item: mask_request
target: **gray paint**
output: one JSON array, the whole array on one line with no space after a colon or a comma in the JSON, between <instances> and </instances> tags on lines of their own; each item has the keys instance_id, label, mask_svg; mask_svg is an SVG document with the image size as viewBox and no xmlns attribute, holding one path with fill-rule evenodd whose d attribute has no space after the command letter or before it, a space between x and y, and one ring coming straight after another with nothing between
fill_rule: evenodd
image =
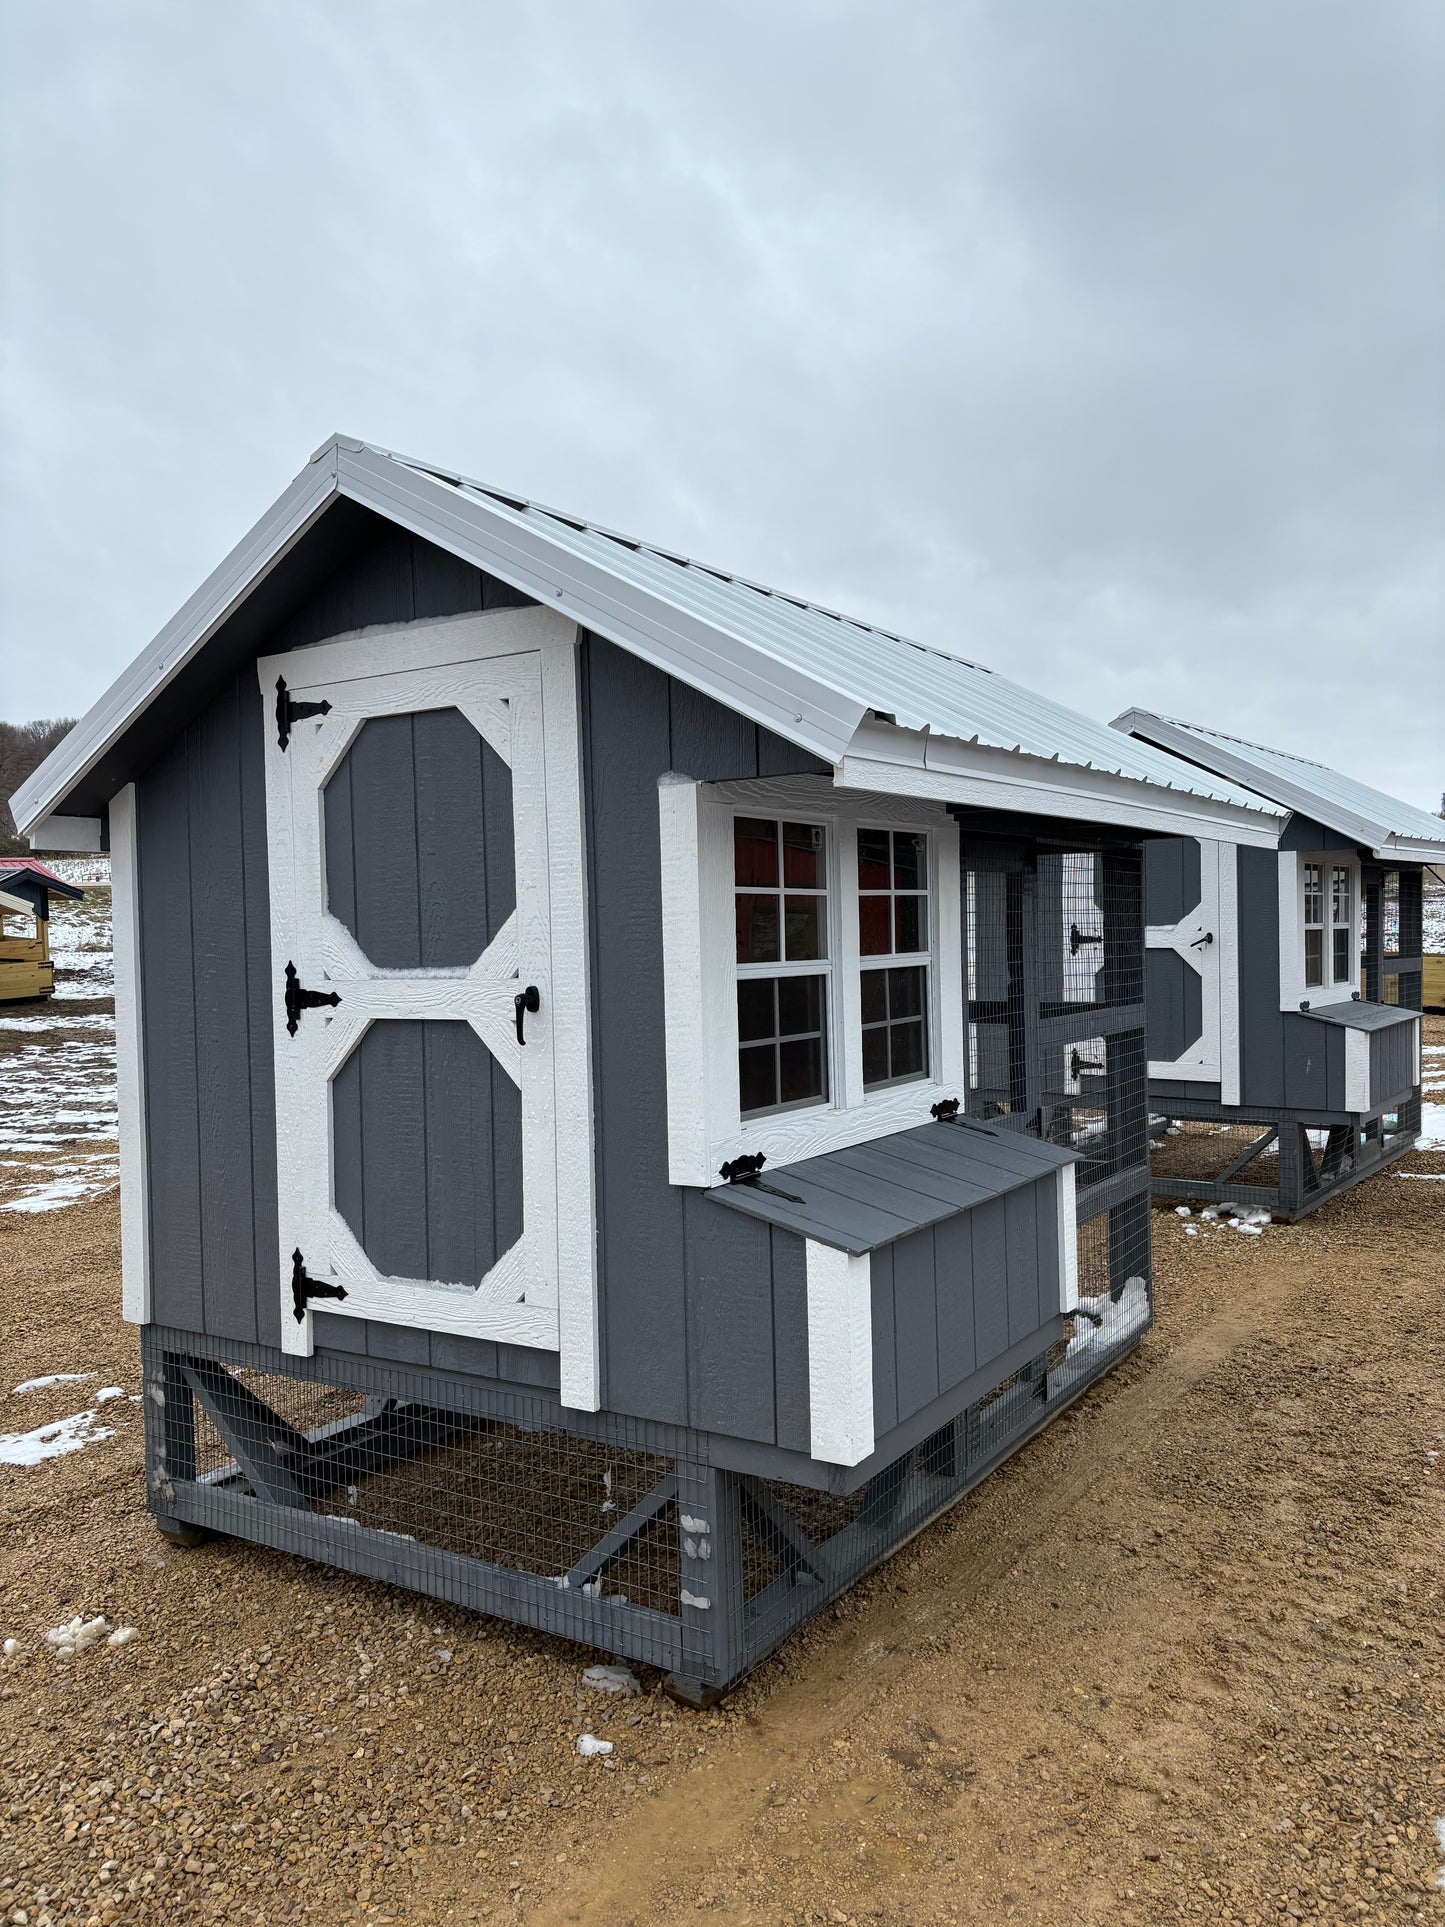
<instances>
[{"instance_id":1,"label":"gray paint","mask_svg":"<svg viewBox=\"0 0 1445 1927\"><path fill-rule=\"evenodd\" d=\"M1414 1026L1407 1023L1373 1029L1370 1035L1370 1080L1372 1105L1381 1104L1396 1096L1416 1091Z\"/></svg>"},{"instance_id":2,"label":"gray paint","mask_svg":"<svg viewBox=\"0 0 1445 1927\"><path fill-rule=\"evenodd\" d=\"M350 544L333 571L289 606L263 594L231 620L246 631L248 653L241 668L168 735L156 759L137 780L137 829L153 1318L189 1331L279 1346L281 1316L277 1232L273 1014L263 756L264 712L253 657L374 624L516 604L525 599L388 523L348 518Z\"/></svg>"},{"instance_id":3,"label":"gray paint","mask_svg":"<svg viewBox=\"0 0 1445 1927\"><path fill-rule=\"evenodd\" d=\"M1199 904L1202 892L1201 873L1201 846L1195 838L1163 838L1146 841L1143 859L1145 922L1151 926L1174 926Z\"/></svg>"},{"instance_id":4,"label":"gray paint","mask_svg":"<svg viewBox=\"0 0 1445 1927\"><path fill-rule=\"evenodd\" d=\"M1151 1060L1173 1062L1201 1038L1203 1030L1202 980L1199 971L1175 950L1147 950L1145 968L1148 1055Z\"/></svg>"},{"instance_id":5,"label":"gray paint","mask_svg":"<svg viewBox=\"0 0 1445 1927\"><path fill-rule=\"evenodd\" d=\"M332 1083L334 1202L371 1260L383 1274L474 1286L521 1234L523 1223L521 1094L468 1023L392 1020L371 1025Z\"/></svg>"},{"instance_id":6,"label":"gray paint","mask_svg":"<svg viewBox=\"0 0 1445 1927\"><path fill-rule=\"evenodd\" d=\"M1035 1138L970 1122L955 1124L933 1123L793 1164L771 1177L717 1186L705 1195L713 1203L854 1254L867 1252L976 1207L1078 1160L1078 1154Z\"/></svg>"},{"instance_id":7,"label":"gray paint","mask_svg":"<svg viewBox=\"0 0 1445 1927\"><path fill-rule=\"evenodd\" d=\"M874 1251L871 1262L875 1429L880 1439L936 1400L967 1383L970 1397L980 1396L1011 1371L999 1362L1022 1346L1039 1350L1048 1344L1039 1334L1057 1320L1060 1297L1057 1187L1052 1173L1026 1182L968 1210L912 1232Z\"/></svg>"},{"instance_id":8,"label":"gray paint","mask_svg":"<svg viewBox=\"0 0 1445 1927\"><path fill-rule=\"evenodd\" d=\"M324 789L327 906L350 931L371 962L387 969L458 967L474 963L516 908L511 772L460 711L448 708L368 719Z\"/></svg>"}]
</instances>

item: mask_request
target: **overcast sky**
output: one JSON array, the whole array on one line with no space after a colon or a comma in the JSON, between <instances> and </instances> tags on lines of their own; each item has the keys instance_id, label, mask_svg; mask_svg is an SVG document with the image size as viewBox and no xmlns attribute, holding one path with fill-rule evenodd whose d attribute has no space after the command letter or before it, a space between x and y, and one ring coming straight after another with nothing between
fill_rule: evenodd
<instances>
[{"instance_id":1,"label":"overcast sky","mask_svg":"<svg viewBox=\"0 0 1445 1927\"><path fill-rule=\"evenodd\" d=\"M1445 9L1433 0L938 0L936 4L610 4L608 0L3 0L0 10L2 422L0 465L0 717L86 710L334 430L416 454L956 649L1104 719L1135 702L1318 757L1432 809L1445 785Z\"/></svg>"}]
</instances>

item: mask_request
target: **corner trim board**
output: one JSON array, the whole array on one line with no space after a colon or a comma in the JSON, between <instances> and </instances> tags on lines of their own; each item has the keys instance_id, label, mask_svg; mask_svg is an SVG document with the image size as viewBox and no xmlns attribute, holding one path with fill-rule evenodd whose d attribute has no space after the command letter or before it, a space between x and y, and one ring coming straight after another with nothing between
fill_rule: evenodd
<instances>
[{"instance_id":1,"label":"corner trim board","mask_svg":"<svg viewBox=\"0 0 1445 1927\"><path fill-rule=\"evenodd\" d=\"M149 1228L148 1163L143 1068L143 1023L136 789L129 783L110 800L110 818L121 1223L122 1318L141 1325L150 1319L152 1302Z\"/></svg>"},{"instance_id":2,"label":"corner trim board","mask_svg":"<svg viewBox=\"0 0 1445 1927\"><path fill-rule=\"evenodd\" d=\"M814 1460L844 1466L855 1466L874 1451L871 1260L868 1254L853 1255L808 1239L805 1244L810 1400L810 1452Z\"/></svg>"}]
</instances>

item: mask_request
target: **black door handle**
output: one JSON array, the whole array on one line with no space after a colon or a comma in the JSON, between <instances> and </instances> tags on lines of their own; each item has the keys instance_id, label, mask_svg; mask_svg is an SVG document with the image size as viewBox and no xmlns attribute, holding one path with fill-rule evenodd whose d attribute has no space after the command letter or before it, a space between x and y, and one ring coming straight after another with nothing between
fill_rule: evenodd
<instances>
[{"instance_id":1,"label":"black door handle","mask_svg":"<svg viewBox=\"0 0 1445 1927\"><path fill-rule=\"evenodd\" d=\"M1190 947L1197 948L1211 945L1215 941L1213 931L1206 933L1200 938L1193 942Z\"/></svg>"},{"instance_id":2,"label":"black door handle","mask_svg":"<svg viewBox=\"0 0 1445 1927\"><path fill-rule=\"evenodd\" d=\"M529 985L526 990L517 994L514 1000L515 1012L516 1034L519 1045L525 1045L524 1025L527 1012L536 1013L540 1007L540 995L537 986Z\"/></svg>"}]
</instances>

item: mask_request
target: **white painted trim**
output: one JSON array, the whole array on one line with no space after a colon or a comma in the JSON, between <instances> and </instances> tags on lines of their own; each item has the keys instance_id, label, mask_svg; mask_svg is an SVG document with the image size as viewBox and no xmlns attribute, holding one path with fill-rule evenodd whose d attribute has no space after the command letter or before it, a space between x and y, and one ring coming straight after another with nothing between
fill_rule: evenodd
<instances>
[{"instance_id":1,"label":"white painted trim","mask_svg":"<svg viewBox=\"0 0 1445 1927\"><path fill-rule=\"evenodd\" d=\"M1061 1311L1066 1314L1075 1309L1079 1301L1077 1196L1076 1166L1069 1164L1058 1168L1057 1225L1058 1229L1061 1289L1060 1296Z\"/></svg>"},{"instance_id":2,"label":"white painted trim","mask_svg":"<svg viewBox=\"0 0 1445 1927\"><path fill-rule=\"evenodd\" d=\"M1362 867L1353 849L1343 850L1279 851L1279 959L1280 1011L1298 1013L1304 1000L1315 1010L1353 1001L1360 988L1359 957L1359 924L1362 901ZM1303 908L1306 862L1323 865L1322 889L1327 912L1323 928L1323 954L1325 971L1332 971L1332 924L1328 915L1331 867L1347 867L1351 870L1352 946L1353 971L1347 981L1308 988L1304 980L1304 931Z\"/></svg>"},{"instance_id":3,"label":"white painted trim","mask_svg":"<svg viewBox=\"0 0 1445 1927\"><path fill-rule=\"evenodd\" d=\"M378 628L257 662L265 715L274 984L292 960L306 982L335 984L344 997L339 1010L310 1012L293 1039L279 1023L275 1035L283 1347L305 1355L313 1348L312 1317L296 1324L289 1301L290 1252L299 1243L314 1274L346 1283L345 1313L415 1327L560 1349L563 1402L587 1410L600 1403L589 982L575 625L549 609L529 608ZM525 1204L523 1235L475 1288L380 1276L331 1203L330 1081L373 1021L400 1016L466 1021L521 1089ZM518 907L479 959L467 969L400 971L375 967L324 904L323 788L366 720L373 716L453 705L461 709L511 767ZM296 696L325 695L331 713L294 724L288 749L281 752L270 720L277 678ZM515 1041L513 999L518 982L537 982L542 998L524 1052Z\"/></svg>"},{"instance_id":4,"label":"white painted trim","mask_svg":"<svg viewBox=\"0 0 1445 1927\"><path fill-rule=\"evenodd\" d=\"M595 1115L585 812L578 668L580 633L569 622L564 633L545 641L542 650L544 772L550 919L552 1072L554 1087L553 1150L556 1171L557 1313L561 1404L593 1412L601 1405L600 1319L595 1174Z\"/></svg>"},{"instance_id":5,"label":"white painted trim","mask_svg":"<svg viewBox=\"0 0 1445 1927\"><path fill-rule=\"evenodd\" d=\"M1371 1032L1350 1028L1345 1030L1345 1109L1357 1113L1367 1113L1371 1107Z\"/></svg>"},{"instance_id":6,"label":"white painted trim","mask_svg":"<svg viewBox=\"0 0 1445 1927\"><path fill-rule=\"evenodd\" d=\"M28 841L32 850L39 852L78 852L99 854L102 850L100 817L86 817L51 815L40 820L28 831Z\"/></svg>"},{"instance_id":7,"label":"white painted trim","mask_svg":"<svg viewBox=\"0 0 1445 1927\"><path fill-rule=\"evenodd\" d=\"M151 1284L147 1133L146 1128L139 892L135 785L127 784L109 803L111 854L114 988L116 1027L121 1233L122 1313L126 1322L145 1324L151 1315Z\"/></svg>"},{"instance_id":8,"label":"white painted trim","mask_svg":"<svg viewBox=\"0 0 1445 1927\"><path fill-rule=\"evenodd\" d=\"M816 1461L843 1466L855 1466L870 1455L875 1445L872 1374L871 1260L868 1254L851 1254L809 1239L805 1241L810 1402L810 1455Z\"/></svg>"},{"instance_id":9,"label":"white painted trim","mask_svg":"<svg viewBox=\"0 0 1445 1927\"><path fill-rule=\"evenodd\" d=\"M1223 988L1225 932L1223 928L1221 851L1225 846L1213 839L1197 839L1200 855L1200 898L1177 924L1146 928L1146 950L1172 950L1196 973L1201 984L1201 1031L1199 1037L1176 1060L1149 1060L1149 1078L1210 1083L1222 1083ZM1230 962L1237 974L1237 960L1231 956Z\"/></svg>"},{"instance_id":10,"label":"white painted trim","mask_svg":"<svg viewBox=\"0 0 1445 1927\"><path fill-rule=\"evenodd\" d=\"M928 1122L940 1097L963 1096L966 1080L959 832L947 813L896 798L842 794L826 778L793 777L706 784L669 772L659 783L670 1182L680 1185L710 1186L725 1160L762 1149L772 1167L873 1140ZM824 824L828 837L830 946L830 1101L815 1106L743 1120L738 1099L736 972L733 942L733 816L749 812L789 813ZM931 927L929 961L931 1078L866 1094L862 1083L860 960L857 948L856 831L871 824L918 829L929 837Z\"/></svg>"},{"instance_id":11,"label":"white painted trim","mask_svg":"<svg viewBox=\"0 0 1445 1927\"><path fill-rule=\"evenodd\" d=\"M1283 814L1263 800L1254 808L1213 798L1206 793L1171 789L1139 779L924 732L912 732L866 721L861 724L839 766L836 780L840 786L980 807L1059 816L1175 834L1218 838L1224 833L1245 844L1276 848Z\"/></svg>"}]
</instances>

